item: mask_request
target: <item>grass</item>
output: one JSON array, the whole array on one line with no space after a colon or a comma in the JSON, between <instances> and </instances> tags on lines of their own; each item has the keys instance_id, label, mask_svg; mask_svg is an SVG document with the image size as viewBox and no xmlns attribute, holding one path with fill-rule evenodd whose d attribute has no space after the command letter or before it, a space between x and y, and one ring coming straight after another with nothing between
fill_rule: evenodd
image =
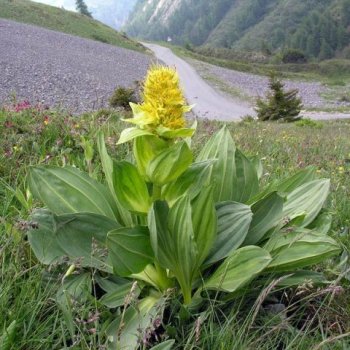
<instances>
[{"instance_id":1,"label":"grass","mask_svg":"<svg viewBox=\"0 0 350 350\"><path fill-rule=\"evenodd\" d=\"M122 34L116 31L112 28L86 16L80 14L55 7L37 3L27 0L0 0L0 18L2 18L30 24L65 33L125 48L140 51L145 51L142 45Z\"/></svg>"},{"instance_id":2,"label":"grass","mask_svg":"<svg viewBox=\"0 0 350 350\"><path fill-rule=\"evenodd\" d=\"M89 172L92 177L100 178L101 170L96 150L96 133L100 128L104 131L110 153L119 160L130 152L129 145L116 146L116 142L126 123L119 120L125 114L106 110L76 117L60 112L44 110L39 107L16 103L0 110L0 287L0 337L15 320L16 335L9 348L0 350L16 350L105 349L104 323L114 315L110 311L88 298L67 308L57 307L56 296L62 284L63 271L53 266L49 268L39 265L32 254L25 236L28 214L37 205L27 191L26 178L27 167L32 164L73 165ZM176 349L245 350L251 349L326 350L342 350L350 348L349 328L350 330L349 283L344 277L333 289L315 289L305 284L294 290L272 292L270 297L287 307L279 313L268 311L269 301L260 296L257 300L247 296L233 303L220 304L213 301L208 309L197 315L180 318L168 316L171 321L166 331L176 339ZM238 146L250 156L260 156L264 165L263 183L266 184L309 165L316 165L320 177L330 177L332 184L332 194L329 199L329 207L334 215L332 234L349 250L350 203L350 121L337 121L293 124L245 122L227 124ZM193 141L197 153L209 136L222 126L222 122L200 121L198 131ZM325 271L330 280L334 280L350 265L343 259L342 266L337 259L317 268ZM92 162L87 162L84 156L86 144L83 139L91 140L94 151Z\"/></svg>"}]
</instances>

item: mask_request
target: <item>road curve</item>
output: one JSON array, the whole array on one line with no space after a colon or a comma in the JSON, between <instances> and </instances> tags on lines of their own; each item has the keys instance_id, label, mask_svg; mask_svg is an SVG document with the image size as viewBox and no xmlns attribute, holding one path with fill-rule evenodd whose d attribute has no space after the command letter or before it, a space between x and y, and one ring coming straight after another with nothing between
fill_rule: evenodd
<instances>
[{"instance_id":1,"label":"road curve","mask_svg":"<svg viewBox=\"0 0 350 350\"><path fill-rule=\"evenodd\" d=\"M193 111L198 117L226 121L238 120L242 117L248 114L253 115L254 111L251 107L227 98L217 92L201 78L192 66L177 56L168 48L154 44L142 43L143 45L152 50L157 58L169 66L175 66L179 74L182 86L185 92L186 98L190 104L195 104Z\"/></svg>"},{"instance_id":2,"label":"road curve","mask_svg":"<svg viewBox=\"0 0 350 350\"><path fill-rule=\"evenodd\" d=\"M239 120L246 115L256 115L254 109L242 101L230 99L229 97L221 95L203 80L192 66L182 59L177 56L168 48L159 45L147 43L141 43L155 53L156 58L170 66L175 66L180 76L182 86L184 88L186 97L190 104L195 104L194 113L199 117L224 121L235 121ZM346 113L333 112L316 112L302 111L301 116L316 120L325 120L350 119L350 114Z\"/></svg>"}]
</instances>

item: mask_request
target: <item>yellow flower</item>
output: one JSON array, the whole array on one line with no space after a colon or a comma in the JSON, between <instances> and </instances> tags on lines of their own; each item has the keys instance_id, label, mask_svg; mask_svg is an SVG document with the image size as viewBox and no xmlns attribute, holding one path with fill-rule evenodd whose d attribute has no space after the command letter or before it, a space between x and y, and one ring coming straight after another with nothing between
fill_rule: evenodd
<instances>
[{"instance_id":1,"label":"yellow flower","mask_svg":"<svg viewBox=\"0 0 350 350\"><path fill-rule=\"evenodd\" d=\"M130 104L134 114L134 118L126 120L136 125L140 128L155 132L159 128L165 128L171 130L175 130L184 128L186 124L185 113L191 110L191 107L186 105L185 99L182 91L180 87L179 77L175 69L169 67L157 66L153 66L148 73L144 83L143 100L143 104Z\"/></svg>"}]
</instances>

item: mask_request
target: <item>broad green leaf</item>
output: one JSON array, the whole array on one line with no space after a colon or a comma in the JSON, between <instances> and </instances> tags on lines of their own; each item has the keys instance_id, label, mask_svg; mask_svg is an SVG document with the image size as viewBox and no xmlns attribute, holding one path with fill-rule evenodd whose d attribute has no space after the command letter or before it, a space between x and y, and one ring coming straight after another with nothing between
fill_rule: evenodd
<instances>
[{"instance_id":1,"label":"broad green leaf","mask_svg":"<svg viewBox=\"0 0 350 350\"><path fill-rule=\"evenodd\" d=\"M117 144L119 145L130 141L135 139L136 138L148 135L153 135L151 132L143 129L135 128L137 127L131 127L133 128L128 128L123 130L121 133L120 137Z\"/></svg>"},{"instance_id":2,"label":"broad green leaf","mask_svg":"<svg viewBox=\"0 0 350 350\"><path fill-rule=\"evenodd\" d=\"M315 180L316 169L313 167L308 167L285 179L278 181L276 181L270 184L262 191L249 201L250 204L254 203L260 200L265 197L269 194L273 192L279 192L281 196L285 196L292 192L299 187L311 181Z\"/></svg>"},{"instance_id":3,"label":"broad green leaf","mask_svg":"<svg viewBox=\"0 0 350 350\"><path fill-rule=\"evenodd\" d=\"M277 192L273 192L254 204L251 208L253 214L253 218L247 235L244 242L244 245L256 245L263 239L270 229L274 227L280 222L283 217L283 198L276 193Z\"/></svg>"},{"instance_id":4,"label":"broad green leaf","mask_svg":"<svg viewBox=\"0 0 350 350\"><path fill-rule=\"evenodd\" d=\"M169 139L183 138L192 137L194 134L196 130L192 128L185 128L173 130L173 129L166 128L162 127L164 128L159 128L157 129L157 133L162 137Z\"/></svg>"},{"instance_id":5,"label":"broad green leaf","mask_svg":"<svg viewBox=\"0 0 350 350\"><path fill-rule=\"evenodd\" d=\"M198 195L203 187L209 185L209 178L214 161L210 160L192 164L180 177L173 182L163 188L162 196L171 206L180 196L187 194L193 199Z\"/></svg>"},{"instance_id":6,"label":"broad green leaf","mask_svg":"<svg viewBox=\"0 0 350 350\"><path fill-rule=\"evenodd\" d=\"M151 348L150 350L171 350L174 344L175 344L175 340L169 340L167 341L166 341L162 343Z\"/></svg>"},{"instance_id":7,"label":"broad green leaf","mask_svg":"<svg viewBox=\"0 0 350 350\"><path fill-rule=\"evenodd\" d=\"M158 261L162 267L170 270L178 280L185 298L185 303L189 302L191 297L191 287L197 261L197 249L194 237L192 222L192 212L190 204L190 200L188 196L183 196L169 209L165 202L155 202L149 214L149 226L151 234L151 239L153 250Z\"/></svg>"},{"instance_id":8,"label":"broad green leaf","mask_svg":"<svg viewBox=\"0 0 350 350\"><path fill-rule=\"evenodd\" d=\"M111 323L107 330L107 335L113 338L113 349L118 350L137 350L141 341L154 320L158 317L162 318L163 310L165 301L161 295L152 295L142 299L137 305L135 302L130 305L123 316L119 316L116 320Z\"/></svg>"},{"instance_id":9,"label":"broad green leaf","mask_svg":"<svg viewBox=\"0 0 350 350\"><path fill-rule=\"evenodd\" d=\"M117 275L124 277L139 273L144 270L147 265L152 263L154 259L154 255L151 247L149 231L146 227L136 227L132 228L123 228L109 232L107 239L107 245L109 253L109 258Z\"/></svg>"},{"instance_id":10,"label":"broad green leaf","mask_svg":"<svg viewBox=\"0 0 350 350\"><path fill-rule=\"evenodd\" d=\"M242 203L246 203L251 198L256 195L259 190L259 181L257 172L255 167L253 163L249 159L245 157L243 153L236 148L235 160L236 166L236 170L235 185L234 183L235 190L233 196L231 200Z\"/></svg>"},{"instance_id":11,"label":"broad green leaf","mask_svg":"<svg viewBox=\"0 0 350 350\"><path fill-rule=\"evenodd\" d=\"M216 241L215 241L209 256L205 263L206 266L221 260L228 256L242 245L247 235L253 216L252 212L249 206L240 203L232 202L224 202L218 204L216 207L218 219L218 232Z\"/></svg>"},{"instance_id":12,"label":"broad green leaf","mask_svg":"<svg viewBox=\"0 0 350 350\"><path fill-rule=\"evenodd\" d=\"M38 228L32 229L28 232L28 239L32 249L35 255L40 262L47 265L60 262L66 254L59 244L55 232L55 222L54 215L49 211L45 209L39 209L34 212L31 217L31 220L38 225Z\"/></svg>"},{"instance_id":13,"label":"broad green leaf","mask_svg":"<svg viewBox=\"0 0 350 350\"><path fill-rule=\"evenodd\" d=\"M235 185L236 181L236 170L235 155L236 149L235 144L227 128L228 127L223 127L220 131L210 138L210 139L201 151L197 159L197 162L217 159L212 169L211 178L211 183L215 185L214 192L214 198L215 202L221 202L234 199L236 189Z\"/></svg>"},{"instance_id":14,"label":"broad green leaf","mask_svg":"<svg viewBox=\"0 0 350 350\"><path fill-rule=\"evenodd\" d=\"M123 278L115 275L108 275L105 277L103 277L99 274L95 274L94 277L94 281L98 282L97 283L102 289L104 291L107 293L111 293L115 291L118 287L128 284L132 283L132 281L131 280L127 278Z\"/></svg>"},{"instance_id":15,"label":"broad green leaf","mask_svg":"<svg viewBox=\"0 0 350 350\"><path fill-rule=\"evenodd\" d=\"M255 246L246 246L248 247L241 248L233 252L220 266L214 273L204 284L203 289L214 290L218 290L232 293L243 287L258 275L268 266L271 261L271 255L265 250Z\"/></svg>"},{"instance_id":16,"label":"broad green leaf","mask_svg":"<svg viewBox=\"0 0 350 350\"><path fill-rule=\"evenodd\" d=\"M330 231L332 224L333 219L332 215L328 212L324 212L317 216L317 218L307 227L319 233L325 234L326 235Z\"/></svg>"},{"instance_id":17,"label":"broad green leaf","mask_svg":"<svg viewBox=\"0 0 350 350\"><path fill-rule=\"evenodd\" d=\"M213 187L207 187L202 189L202 192L198 196L192 203L192 220L194 235L198 250L198 263L199 267L207 257L210 251L217 236L217 215L213 199Z\"/></svg>"},{"instance_id":18,"label":"broad green leaf","mask_svg":"<svg viewBox=\"0 0 350 350\"><path fill-rule=\"evenodd\" d=\"M46 210L41 209L35 212L31 219L38 224L38 229L31 230L28 234L28 238L31 246L37 258L44 264L51 264L55 262L61 262L66 256L71 262L78 260L81 266L94 267L104 271L111 272L111 267L106 263L105 248L105 242L108 232L121 226L117 222L106 217L95 214L88 213L66 214L61 216L57 216Z\"/></svg>"},{"instance_id":19,"label":"broad green leaf","mask_svg":"<svg viewBox=\"0 0 350 350\"><path fill-rule=\"evenodd\" d=\"M168 143L155 135L151 136L145 136L139 137L134 140L134 146L133 150L138 169L141 175L146 177L147 180L146 172L150 162L162 151L168 146Z\"/></svg>"},{"instance_id":20,"label":"broad green leaf","mask_svg":"<svg viewBox=\"0 0 350 350\"><path fill-rule=\"evenodd\" d=\"M270 252L273 259L269 266L269 270L278 271L290 271L298 268L302 268L316 264L332 256L339 254L341 250L339 246L335 240L327 236L306 230L298 230L300 231L286 233L280 232L275 234L264 247L264 248Z\"/></svg>"},{"instance_id":21,"label":"broad green leaf","mask_svg":"<svg viewBox=\"0 0 350 350\"><path fill-rule=\"evenodd\" d=\"M140 294L141 290L139 286L136 286L136 288L133 288L134 284L132 281L128 281L125 283L117 285L118 284L116 284L113 291L108 292L104 295L102 297L99 301L105 306L109 308L116 308L124 305L126 296L130 294L132 289L133 289L132 293L135 298L138 298L139 294Z\"/></svg>"},{"instance_id":22,"label":"broad green leaf","mask_svg":"<svg viewBox=\"0 0 350 350\"><path fill-rule=\"evenodd\" d=\"M254 166L259 180L262 178L263 174L263 165L261 160L258 156L254 156L249 159L252 165Z\"/></svg>"},{"instance_id":23,"label":"broad green leaf","mask_svg":"<svg viewBox=\"0 0 350 350\"><path fill-rule=\"evenodd\" d=\"M64 168L49 166L30 167L28 180L30 188L34 196L41 200L54 214L59 215L71 213L88 212L103 215L116 220L115 214L116 210L115 204L111 195L105 187L91 178L86 174L73 167L64 167Z\"/></svg>"},{"instance_id":24,"label":"broad green leaf","mask_svg":"<svg viewBox=\"0 0 350 350\"><path fill-rule=\"evenodd\" d=\"M184 173L188 168L191 164L193 159L192 153L185 141L183 141L175 144L159 153L149 164L147 171L147 175L150 180L154 183L158 185L163 185L172 181L176 179Z\"/></svg>"},{"instance_id":25,"label":"broad green leaf","mask_svg":"<svg viewBox=\"0 0 350 350\"><path fill-rule=\"evenodd\" d=\"M151 199L149 195L147 186L144 180L138 172L137 168L132 164L123 160L122 162L114 162L113 177L113 183L116 195L122 205L127 209L134 212L141 213L147 213L150 207Z\"/></svg>"},{"instance_id":26,"label":"broad green leaf","mask_svg":"<svg viewBox=\"0 0 350 350\"><path fill-rule=\"evenodd\" d=\"M330 188L330 181L327 179L320 180L315 180L298 187L287 196L284 206L283 212L283 216L291 220L301 215L305 215L305 218L302 224L303 227L305 227L312 223L319 213L323 207L326 200L328 196Z\"/></svg>"},{"instance_id":27,"label":"broad green leaf","mask_svg":"<svg viewBox=\"0 0 350 350\"><path fill-rule=\"evenodd\" d=\"M287 288L295 287L300 286L306 284L318 285L325 284L327 281L325 277L322 273L320 273L313 271L307 271L302 270L291 273L291 276L288 277L281 280L277 285L278 287ZM288 275L288 272L286 272L285 275Z\"/></svg>"},{"instance_id":28,"label":"broad green leaf","mask_svg":"<svg viewBox=\"0 0 350 350\"><path fill-rule=\"evenodd\" d=\"M113 182L113 161L109 155L107 151L104 139L104 136L102 132L99 132L97 139L97 145L101 161L102 166L110 192L112 195L115 201L117 209L116 214L118 221L126 227L133 226L134 222L132 215L128 210L124 208L117 197L115 193Z\"/></svg>"},{"instance_id":29,"label":"broad green leaf","mask_svg":"<svg viewBox=\"0 0 350 350\"><path fill-rule=\"evenodd\" d=\"M65 278L62 285L57 292L56 298L58 303L62 303L66 299L67 295L71 298L76 301L82 302L86 302L91 296L92 288L92 281L90 273L85 273L78 275L71 275Z\"/></svg>"},{"instance_id":30,"label":"broad green leaf","mask_svg":"<svg viewBox=\"0 0 350 350\"><path fill-rule=\"evenodd\" d=\"M292 176L281 181L274 185L274 187L278 192L288 194L292 192L298 188L299 187L307 183L315 180L315 177L316 171L315 167L308 167L304 169L299 171L295 174Z\"/></svg>"}]
</instances>

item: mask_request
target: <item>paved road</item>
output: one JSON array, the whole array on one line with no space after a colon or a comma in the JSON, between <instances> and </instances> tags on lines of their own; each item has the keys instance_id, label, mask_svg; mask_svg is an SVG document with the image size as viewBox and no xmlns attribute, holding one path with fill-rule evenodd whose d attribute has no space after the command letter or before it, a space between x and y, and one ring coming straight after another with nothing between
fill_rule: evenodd
<instances>
[{"instance_id":1,"label":"paved road","mask_svg":"<svg viewBox=\"0 0 350 350\"><path fill-rule=\"evenodd\" d=\"M156 44L142 43L147 47L154 52L155 56L161 61L170 66L175 66L180 76L181 82L185 91L186 96L190 104L196 104L194 111L198 117L204 117L217 120L228 121L238 120L245 115L255 115L253 108L246 103L220 94L199 76L195 69L188 63L174 54L170 49ZM344 119L350 119L350 114L322 112L302 112L303 117L319 120Z\"/></svg>"},{"instance_id":2,"label":"paved road","mask_svg":"<svg viewBox=\"0 0 350 350\"><path fill-rule=\"evenodd\" d=\"M170 66L175 66L180 76L181 82L187 99L190 104L195 104L194 113L199 117L211 119L227 121L238 120L245 115L249 114L251 115L255 113L251 107L227 98L220 94L204 81L198 74L193 67L183 60L175 55L170 49L154 44L142 43L147 47L154 52L157 58Z\"/></svg>"}]
</instances>

